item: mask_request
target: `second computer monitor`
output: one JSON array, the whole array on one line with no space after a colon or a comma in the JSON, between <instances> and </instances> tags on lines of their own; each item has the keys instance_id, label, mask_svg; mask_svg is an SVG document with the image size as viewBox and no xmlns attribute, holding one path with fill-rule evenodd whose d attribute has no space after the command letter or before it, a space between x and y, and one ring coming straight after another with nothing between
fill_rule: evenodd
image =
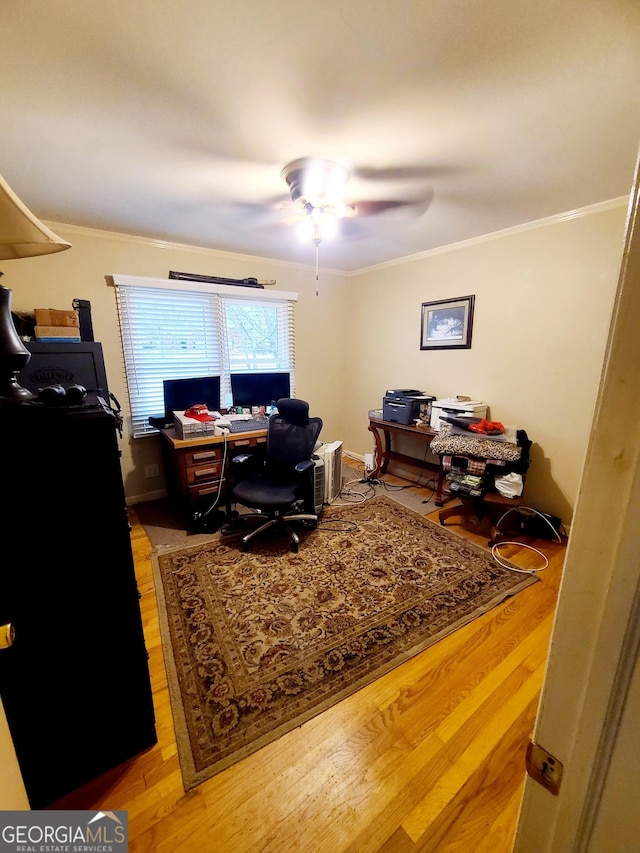
<instances>
[{"instance_id":1,"label":"second computer monitor","mask_svg":"<svg viewBox=\"0 0 640 853\"><path fill-rule=\"evenodd\" d=\"M271 373L232 373L230 377L233 401L233 405L245 407L258 406L267 406L282 398L288 398L290 394L290 374L285 372L273 372Z\"/></svg>"},{"instance_id":2,"label":"second computer monitor","mask_svg":"<svg viewBox=\"0 0 640 853\"><path fill-rule=\"evenodd\" d=\"M209 411L218 411L220 407L220 376L215 376L163 380L165 414L165 420L172 423L174 411L183 411L197 404L206 404Z\"/></svg>"}]
</instances>

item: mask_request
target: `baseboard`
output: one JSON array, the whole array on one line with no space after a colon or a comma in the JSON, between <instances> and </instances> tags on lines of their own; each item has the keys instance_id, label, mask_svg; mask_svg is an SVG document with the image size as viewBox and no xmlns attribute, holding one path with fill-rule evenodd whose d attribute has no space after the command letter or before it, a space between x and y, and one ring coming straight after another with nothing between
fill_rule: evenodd
<instances>
[{"instance_id":1,"label":"baseboard","mask_svg":"<svg viewBox=\"0 0 640 853\"><path fill-rule=\"evenodd\" d=\"M135 495L126 497L126 505L131 506L139 503L143 503L166 498L168 495L167 489L162 489L151 492L148 492L141 495Z\"/></svg>"}]
</instances>

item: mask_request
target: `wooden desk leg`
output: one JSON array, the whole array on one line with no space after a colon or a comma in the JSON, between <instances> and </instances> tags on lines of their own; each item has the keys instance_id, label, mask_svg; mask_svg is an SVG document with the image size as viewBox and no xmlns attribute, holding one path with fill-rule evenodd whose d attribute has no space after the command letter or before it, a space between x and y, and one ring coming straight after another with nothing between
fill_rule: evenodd
<instances>
[{"instance_id":1,"label":"wooden desk leg","mask_svg":"<svg viewBox=\"0 0 640 853\"><path fill-rule=\"evenodd\" d=\"M378 429L371 422L368 429L373 435L375 443L375 453L374 457L375 469L368 474L369 478L374 479L377 477L381 470L381 465L383 461L382 447Z\"/></svg>"},{"instance_id":2,"label":"wooden desk leg","mask_svg":"<svg viewBox=\"0 0 640 853\"><path fill-rule=\"evenodd\" d=\"M435 505L439 507L442 507L444 503L442 496L444 480L444 473L443 468L441 462L438 472L438 476L436 494L434 501Z\"/></svg>"},{"instance_id":3,"label":"wooden desk leg","mask_svg":"<svg viewBox=\"0 0 640 853\"><path fill-rule=\"evenodd\" d=\"M386 473L388 467L390 454L391 450L391 435L389 430L384 430L385 442L385 450L383 454L383 461L380 470L382 474Z\"/></svg>"}]
</instances>

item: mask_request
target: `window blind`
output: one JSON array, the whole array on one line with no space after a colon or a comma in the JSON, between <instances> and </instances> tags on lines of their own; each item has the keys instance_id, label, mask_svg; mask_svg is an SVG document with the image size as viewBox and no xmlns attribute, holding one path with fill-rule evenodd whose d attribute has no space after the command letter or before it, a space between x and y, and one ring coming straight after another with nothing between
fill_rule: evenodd
<instances>
[{"instance_id":1,"label":"window blind","mask_svg":"<svg viewBox=\"0 0 640 853\"><path fill-rule=\"evenodd\" d=\"M228 287L229 293L186 289L187 281L179 287L167 287L163 280L161 287L118 283L114 275L116 299L123 351L125 375L130 401L132 435L140 437L157 431L147 423L149 416L164 412L163 380L219 375L221 388L221 408L231 406L230 372L258 372L282 370L290 373L292 396L295 388L294 310L296 294L264 295L261 289Z\"/></svg>"}]
</instances>

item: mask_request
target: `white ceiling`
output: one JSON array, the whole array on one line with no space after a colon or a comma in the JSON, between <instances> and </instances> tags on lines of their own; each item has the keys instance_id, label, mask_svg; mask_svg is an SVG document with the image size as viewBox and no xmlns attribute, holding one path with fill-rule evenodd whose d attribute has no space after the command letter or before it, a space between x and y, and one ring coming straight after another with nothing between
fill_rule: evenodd
<instances>
[{"instance_id":1,"label":"white ceiling","mask_svg":"<svg viewBox=\"0 0 640 853\"><path fill-rule=\"evenodd\" d=\"M284 206L289 194L280 174L286 163L305 155L336 159L352 168L347 200L409 199L417 204L346 222L347 231L320 247L323 267L354 270L628 194L640 139L640 3L632 0L229 0L5 0L0 5L0 173L29 207L43 219L274 258L313 264L313 246L301 244Z\"/></svg>"}]
</instances>

